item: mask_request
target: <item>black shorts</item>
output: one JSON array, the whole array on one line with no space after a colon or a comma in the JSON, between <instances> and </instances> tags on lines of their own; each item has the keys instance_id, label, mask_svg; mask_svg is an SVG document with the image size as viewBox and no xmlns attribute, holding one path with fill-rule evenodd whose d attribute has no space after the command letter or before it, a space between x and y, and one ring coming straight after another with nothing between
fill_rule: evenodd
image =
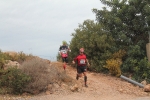
<instances>
[{"instance_id":1,"label":"black shorts","mask_svg":"<svg viewBox=\"0 0 150 100\"><path fill-rule=\"evenodd\" d=\"M85 66L77 66L77 73L81 74L82 73L87 71L87 67Z\"/></svg>"},{"instance_id":2,"label":"black shorts","mask_svg":"<svg viewBox=\"0 0 150 100\"><path fill-rule=\"evenodd\" d=\"M62 61L68 63L68 58L66 57L62 57Z\"/></svg>"}]
</instances>

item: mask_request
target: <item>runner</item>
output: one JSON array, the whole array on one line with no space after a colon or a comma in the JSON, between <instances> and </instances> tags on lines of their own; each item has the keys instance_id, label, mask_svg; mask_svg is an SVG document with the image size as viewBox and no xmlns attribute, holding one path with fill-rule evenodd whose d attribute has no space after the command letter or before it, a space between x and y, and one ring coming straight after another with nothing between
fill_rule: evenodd
<instances>
[{"instance_id":1,"label":"runner","mask_svg":"<svg viewBox=\"0 0 150 100\"><path fill-rule=\"evenodd\" d=\"M66 41L63 41L63 45L61 47L60 45L59 52L59 53L62 58L62 62L64 63L63 65L64 71L66 68L66 64L68 64L68 51L70 51L69 47L67 45Z\"/></svg>"},{"instance_id":2,"label":"runner","mask_svg":"<svg viewBox=\"0 0 150 100\"><path fill-rule=\"evenodd\" d=\"M87 82L87 77L86 73L87 69L87 66L91 66L90 65L87 59L85 54L84 53L84 48L80 48L79 52L80 50L80 54L74 58L75 59L72 61L74 65L76 61L77 65L77 72L76 79L78 80L80 76L81 78L83 73L84 77L85 87L88 87Z\"/></svg>"}]
</instances>

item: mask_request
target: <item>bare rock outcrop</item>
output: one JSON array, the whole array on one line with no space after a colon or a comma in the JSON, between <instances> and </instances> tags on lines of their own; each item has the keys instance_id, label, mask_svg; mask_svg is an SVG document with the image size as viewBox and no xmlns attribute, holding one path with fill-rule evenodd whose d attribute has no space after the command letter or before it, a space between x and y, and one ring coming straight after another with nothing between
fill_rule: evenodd
<instances>
[{"instance_id":1,"label":"bare rock outcrop","mask_svg":"<svg viewBox=\"0 0 150 100\"><path fill-rule=\"evenodd\" d=\"M14 67L19 68L20 66L20 64L16 61L6 60L7 63L4 65L4 70L8 69L9 68Z\"/></svg>"}]
</instances>

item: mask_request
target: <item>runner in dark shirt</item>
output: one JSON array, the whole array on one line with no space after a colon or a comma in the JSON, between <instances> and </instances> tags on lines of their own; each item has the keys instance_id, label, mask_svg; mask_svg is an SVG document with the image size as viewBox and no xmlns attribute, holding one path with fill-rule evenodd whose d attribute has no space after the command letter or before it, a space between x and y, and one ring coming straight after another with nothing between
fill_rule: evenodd
<instances>
[{"instance_id":1,"label":"runner in dark shirt","mask_svg":"<svg viewBox=\"0 0 150 100\"><path fill-rule=\"evenodd\" d=\"M59 51L59 53L61 57L64 64L63 67L65 71L66 68L66 64L68 64L68 53L70 50L68 46L67 46L65 42L64 41L62 46L60 46Z\"/></svg>"}]
</instances>

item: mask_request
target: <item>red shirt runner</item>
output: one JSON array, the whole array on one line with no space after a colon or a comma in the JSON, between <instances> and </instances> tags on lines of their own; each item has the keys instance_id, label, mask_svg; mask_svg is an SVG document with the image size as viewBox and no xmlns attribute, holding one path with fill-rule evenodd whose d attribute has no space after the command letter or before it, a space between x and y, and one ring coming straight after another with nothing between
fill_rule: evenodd
<instances>
[{"instance_id":1,"label":"red shirt runner","mask_svg":"<svg viewBox=\"0 0 150 100\"><path fill-rule=\"evenodd\" d=\"M87 59L85 54L81 54L74 58L74 61L77 62L78 66L86 66L86 62L87 64L86 59Z\"/></svg>"}]
</instances>

